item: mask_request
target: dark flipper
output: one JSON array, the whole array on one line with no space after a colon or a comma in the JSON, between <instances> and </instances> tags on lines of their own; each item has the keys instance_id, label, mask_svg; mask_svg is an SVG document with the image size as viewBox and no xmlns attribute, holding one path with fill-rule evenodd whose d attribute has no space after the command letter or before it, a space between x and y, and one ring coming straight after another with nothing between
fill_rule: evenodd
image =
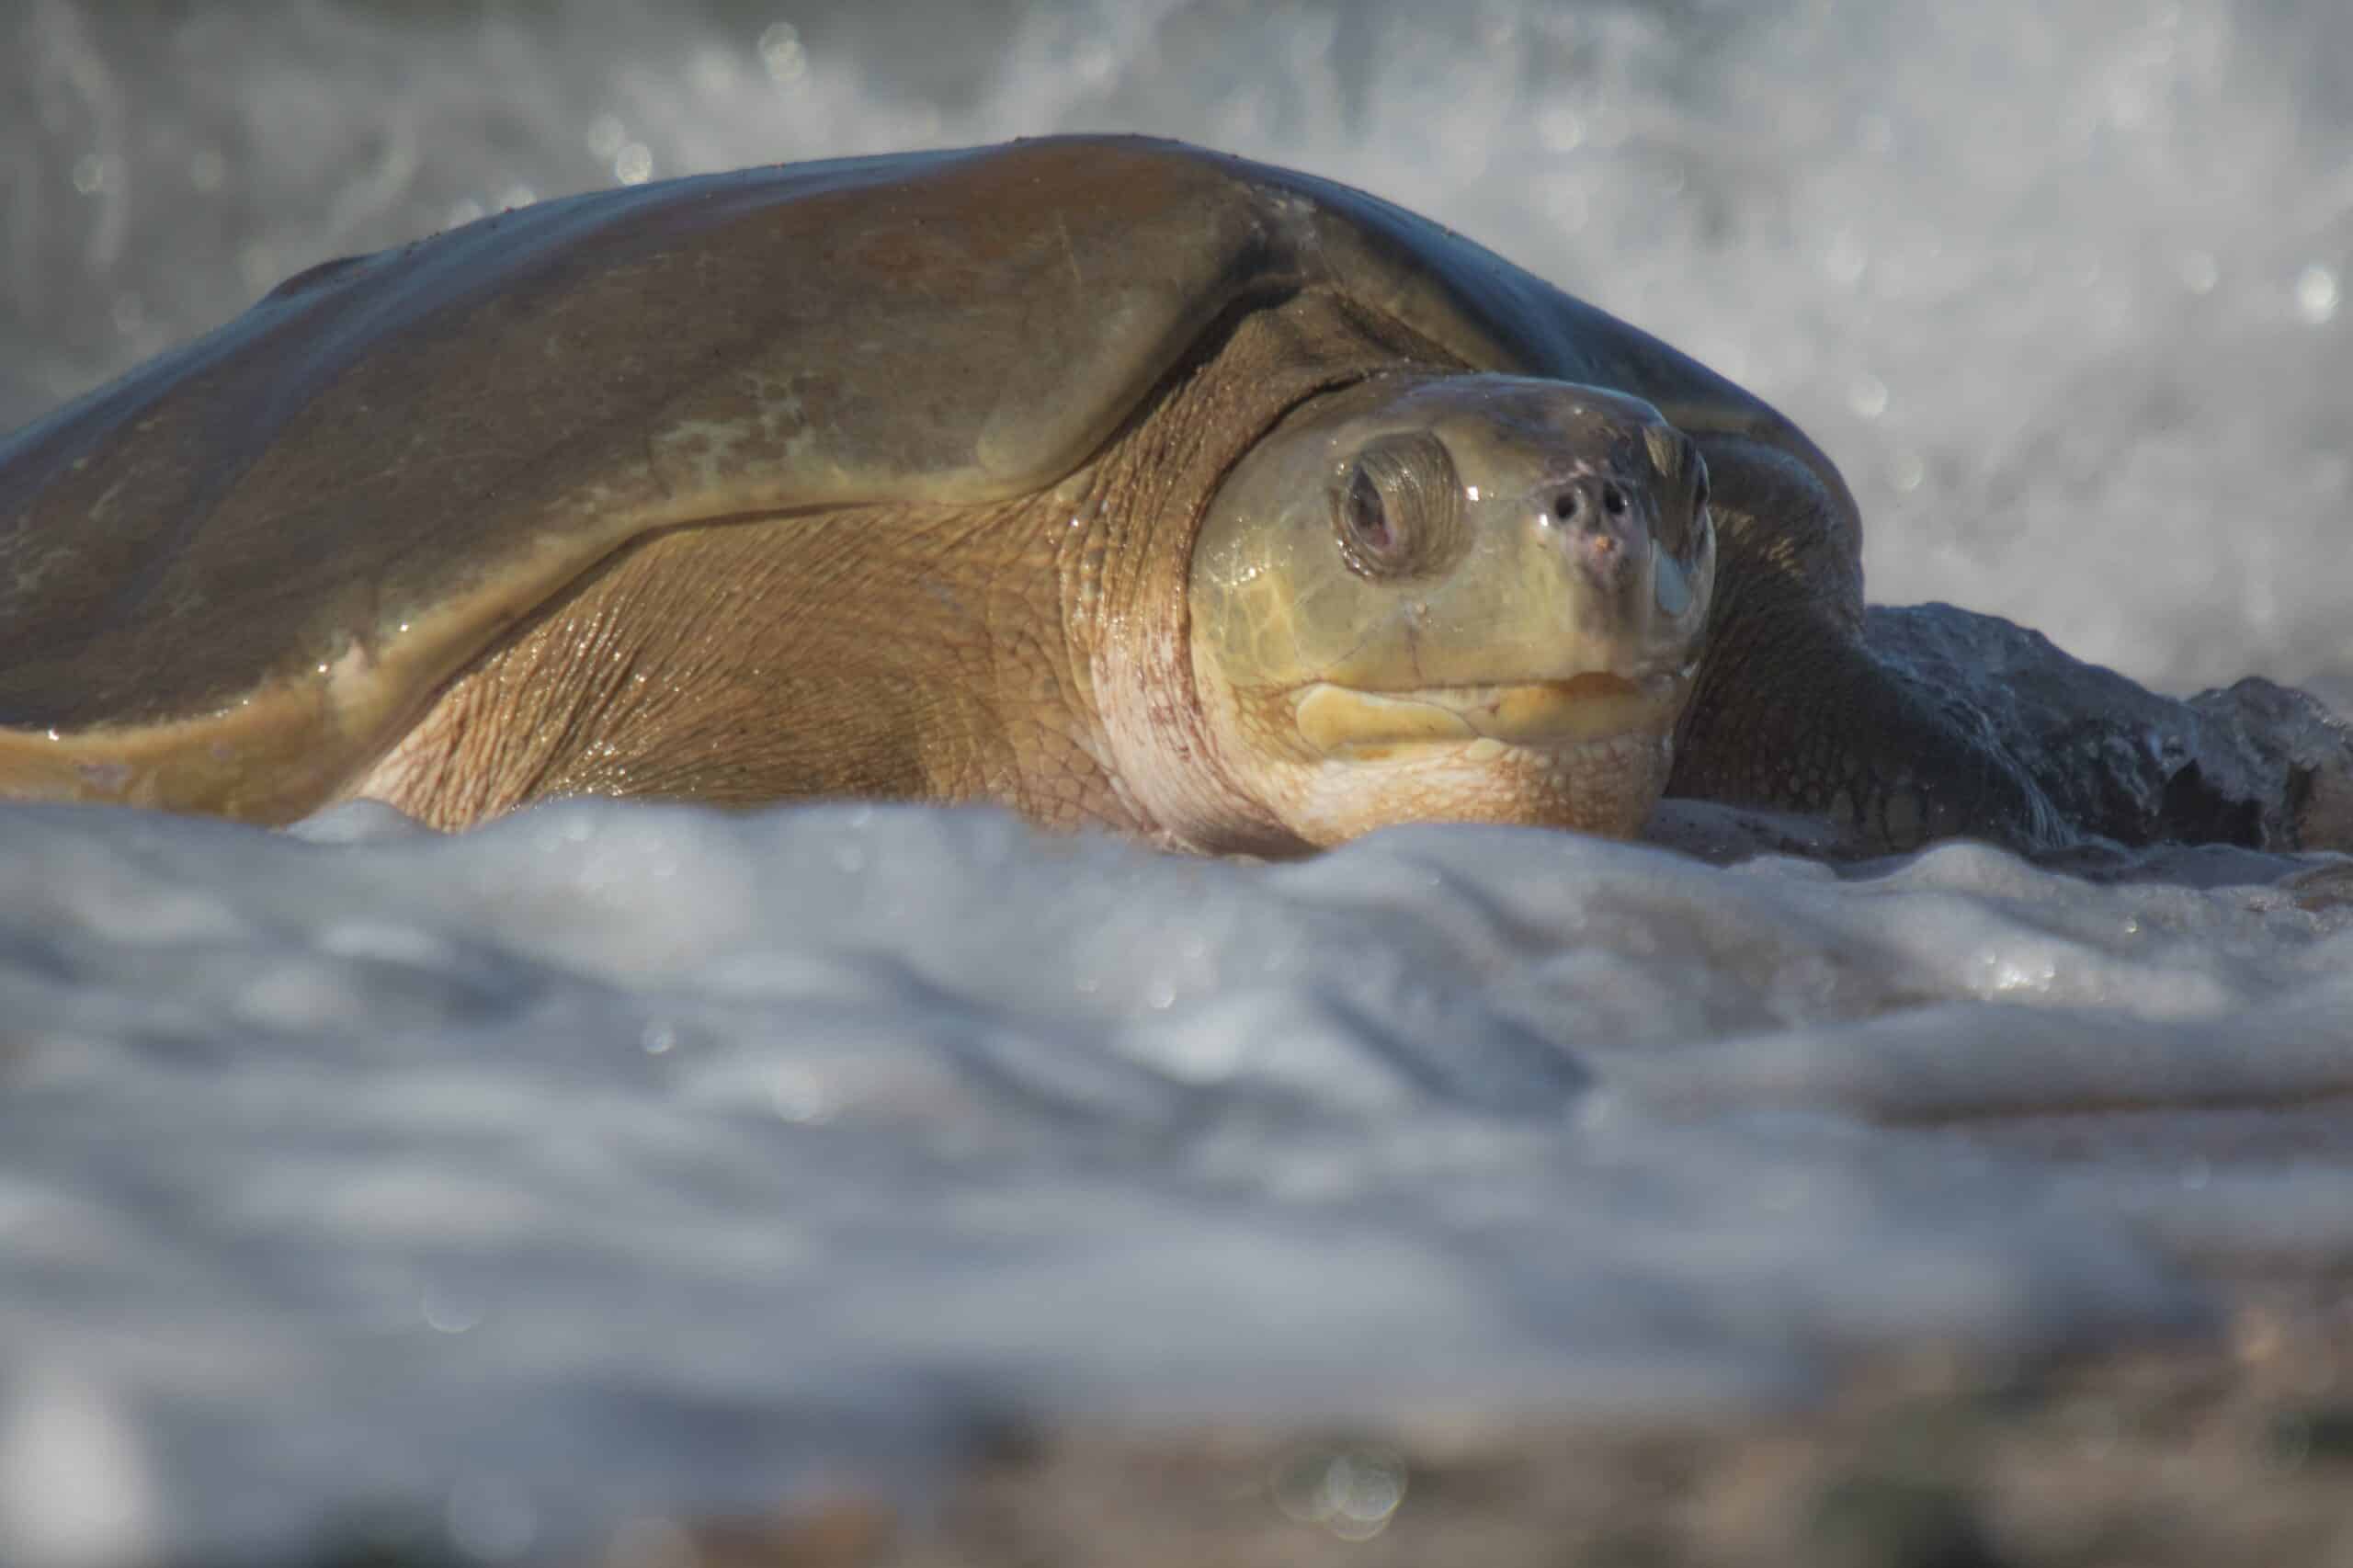
<instances>
[{"instance_id":1,"label":"dark flipper","mask_svg":"<svg viewBox=\"0 0 2353 1568\"><path fill-rule=\"evenodd\" d=\"M1817 813L1856 832L1870 848L1905 849L1934 838L1971 835L2023 850L2055 850L2075 837L2046 793L1983 711L1961 695L1877 653L1836 620L1793 607L1784 615L1749 619L1712 650L1681 735L1668 794Z\"/></svg>"},{"instance_id":2,"label":"dark flipper","mask_svg":"<svg viewBox=\"0 0 2353 1568\"><path fill-rule=\"evenodd\" d=\"M1928 839L1965 835L2030 851L2158 844L2229 844L2268 851L2353 847L2353 730L2306 694L2255 679L2184 701L2154 695L2116 673L2071 658L2040 635L2004 620L1940 605L1861 610L1859 530L1850 504L1787 456L1753 441L1721 436L1702 440L1718 501L1720 595L1698 688L1681 731L1669 796L1819 814L1855 833L1863 849L1906 848Z\"/></svg>"},{"instance_id":3,"label":"dark flipper","mask_svg":"<svg viewBox=\"0 0 2353 1568\"><path fill-rule=\"evenodd\" d=\"M1668 795L1821 814L1855 832L1868 847L1905 849L1931 838L1969 835L2023 849L2052 849L2073 839L2057 810L1983 709L1899 659L1880 657L1864 635L1858 517L1847 494L1828 490L1811 468L1774 447L1733 435L1701 437L1711 473L1719 538L1718 597L1698 687L1681 729Z\"/></svg>"}]
</instances>

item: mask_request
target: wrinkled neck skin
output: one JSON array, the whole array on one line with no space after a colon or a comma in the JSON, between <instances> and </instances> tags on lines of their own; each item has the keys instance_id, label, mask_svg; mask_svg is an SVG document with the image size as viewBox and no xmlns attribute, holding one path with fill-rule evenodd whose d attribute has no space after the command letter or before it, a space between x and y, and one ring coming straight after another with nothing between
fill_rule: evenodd
<instances>
[{"instance_id":1,"label":"wrinkled neck skin","mask_svg":"<svg viewBox=\"0 0 2353 1568\"><path fill-rule=\"evenodd\" d=\"M1092 476L1082 569L1074 577L1064 556L1069 622L1091 678L1113 787L1140 835L1164 849L1290 858L1313 850L1242 783L1244 774L1212 732L1195 686L1188 607L1193 543L1222 477L1258 439L1305 400L1408 361L1442 370L1461 366L1392 324L1368 319L1327 295L1313 291L1242 317L1223 344L1192 369L1161 409L1126 437Z\"/></svg>"}]
</instances>

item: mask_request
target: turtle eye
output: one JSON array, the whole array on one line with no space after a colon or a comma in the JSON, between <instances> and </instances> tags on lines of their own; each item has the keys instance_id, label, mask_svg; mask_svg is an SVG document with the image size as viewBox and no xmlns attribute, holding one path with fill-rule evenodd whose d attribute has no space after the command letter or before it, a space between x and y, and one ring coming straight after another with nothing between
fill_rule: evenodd
<instances>
[{"instance_id":1,"label":"turtle eye","mask_svg":"<svg viewBox=\"0 0 2353 1568\"><path fill-rule=\"evenodd\" d=\"M1351 569L1367 577L1409 575L1436 570L1449 561L1461 538L1461 489L1444 445L1426 431L1382 437L1369 444L1342 472L1334 496L1333 516L1342 552Z\"/></svg>"},{"instance_id":2,"label":"turtle eye","mask_svg":"<svg viewBox=\"0 0 2353 1568\"><path fill-rule=\"evenodd\" d=\"M1376 559L1393 552L1396 534L1389 517L1387 503L1374 479L1360 467L1353 472L1343 504L1342 524L1344 545Z\"/></svg>"}]
</instances>

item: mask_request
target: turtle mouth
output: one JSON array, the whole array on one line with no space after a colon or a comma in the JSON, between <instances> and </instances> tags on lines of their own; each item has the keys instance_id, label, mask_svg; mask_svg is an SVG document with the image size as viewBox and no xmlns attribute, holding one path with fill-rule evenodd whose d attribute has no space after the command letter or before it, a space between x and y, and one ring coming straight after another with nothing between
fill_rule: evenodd
<instances>
[{"instance_id":1,"label":"turtle mouth","mask_svg":"<svg viewBox=\"0 0 2353 1568\"><path fill-rule=\"evenodd\" d=\"M1440 686L1393 691L1370 691L1319 680L1296 688L1291 709L1300 737L1314 752L1335 760L1380 761L1405 749L1470 747L1485 754L1509 747L1552 749L1665 730L1678 714L1690 681L1687 671L1631 676L1590 671L1565 678L1514 683Z\"/></svg>"}]
</instances>

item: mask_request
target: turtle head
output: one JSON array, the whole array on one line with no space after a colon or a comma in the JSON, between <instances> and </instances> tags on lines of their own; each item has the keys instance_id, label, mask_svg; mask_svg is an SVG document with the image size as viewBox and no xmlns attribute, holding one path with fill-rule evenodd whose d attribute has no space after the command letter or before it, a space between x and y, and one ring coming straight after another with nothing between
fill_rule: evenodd
<instances>
[{"instance_id":1,"label":"turtle head","mask_svg":"<svg viewBox=\"0 0 2353 1568\"><path fill-rule=\"evenodd\" d=\"M1296 839L1322 846L1398 821L1458 820L1540 824L1625 835L1639 828L1665 786L1673 730L1688 694L1712 589L1715 552L1704 464L1693 442L1649 404L1620 393L1561 382L1482 374L1381 376L1309 400L1237 461L1215 493L1193 548L1188 597L1191 665L1203 719L1229 777Z\"/></svg>"}]
</instances>

